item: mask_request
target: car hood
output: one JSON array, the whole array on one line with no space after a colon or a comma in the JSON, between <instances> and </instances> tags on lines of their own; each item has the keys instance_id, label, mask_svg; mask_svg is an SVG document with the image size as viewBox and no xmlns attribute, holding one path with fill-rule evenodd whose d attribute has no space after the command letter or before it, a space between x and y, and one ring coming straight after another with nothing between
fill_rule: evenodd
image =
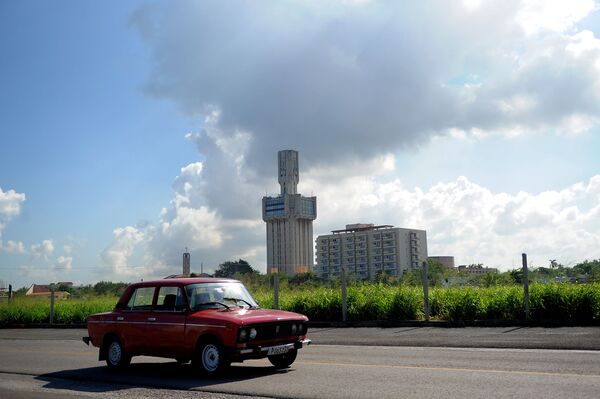
<instances>
[{"instance_id":1,"label":"car hood","mask_svg":"<svg viewBox=\"0 0 600 399\"><path fill-rule=\"evenodd\" d=\"M307 317L301 314L292 312L269 309L251 309L235 308L237 309L225 310L227 311L211 309L195 312L191 317L195 319L204 319L208 318L231 322L241 325L257 324L262 323L284 321L308 321Z\"/></svg>"}]
</instances>

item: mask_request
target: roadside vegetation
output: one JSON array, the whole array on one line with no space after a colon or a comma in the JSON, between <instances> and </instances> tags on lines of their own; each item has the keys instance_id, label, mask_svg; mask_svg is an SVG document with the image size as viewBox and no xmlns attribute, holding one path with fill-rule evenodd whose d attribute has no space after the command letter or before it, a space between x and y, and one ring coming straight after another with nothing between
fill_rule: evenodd
<instances>
[{"instance_id":1,"label":"roadside vegetation","mask_svg":"<svg viewBox=\"0 0 600 399\"><path fill-rule=\"evenodd\" d=\"M467 279L467 284L461 286L443 287L443 283L453 271L431 264L428 275L429 285L430 319L463 322L470 322L478 320L515 321L524 319L522 276L519 270L494 274L486 274ZM555 321L579 324L600 324L600 260L585 262L572 268L559 267L541 268L532 271L530 290L530 321ZM363 282L350 279L347 287L348 321L390 320L423 320L423 294L419 273L408 273L399 280L384 275L379 276L376 282ZM306 314L312 321L342 321L342 299L339 281L320 282L311 272L293 277L279 276L279 308ZM125 283L102 282L77 289L70 288L71 295L69 299L55 301L54 324L81 324L89 314L112 310L125 287ZM0 302L0 325L37 324L49 323L50 303L48 298L25 298L24 291L20 289L10 305L7 301ZM245 268L242 274L229 262L226 267L233 275L224 275L242 280L263 309L273 307L272 276L262 275L250 268ZM565 276L579 276L586 272L589 283L555 282L555 276L547 279L543 276L561 274Z\"/></svg>"}]
</instances>

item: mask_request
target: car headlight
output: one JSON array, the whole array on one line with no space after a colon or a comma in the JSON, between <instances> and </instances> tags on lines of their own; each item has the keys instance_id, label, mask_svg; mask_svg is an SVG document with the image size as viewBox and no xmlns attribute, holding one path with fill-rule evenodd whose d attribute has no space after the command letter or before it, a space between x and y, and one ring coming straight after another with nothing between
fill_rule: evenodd
<instances>
[{"instance_id":1,"label":"car headlight","mask_svg":"<svg viewBox=\"0 0 600 399\"><path fill-rule=\"evenodd\" d=\"M291 333L292 335L296 335L296 334L298 330L298 328L296 324L292 324L291 329Z\"/></svg>"},{"instance_id":2,"label":"car headlight","mask_svg":"<svg viewBox=\"0 0 600 399\"><path fill-rule=\"evenodd\" d=\"M249 334L249 338L251 339L255 339L257 335L257 330L255 328L251 328Z\"/></svg>"},{"instance_id":3,"label":"car headlight","mask_svg":"<svg viewBox=\"0 0 600 399\"><path fill-rule=\"evenodd\" d=\"M246 330L245 329L241 329L239 333L239 341L246 341L247 339L247 335L248 335Z\"/></svg>"},{"instance_id":4,"label":"car headlight","mask_svg":"<svg viewBox=\"0 0 600 399\"><path fill-rule=\"evenodd\" d=\"M305 333L306 331L306 326L302 323L298 325L298 334L301 335Z\"/></svg>"}]
</instances>

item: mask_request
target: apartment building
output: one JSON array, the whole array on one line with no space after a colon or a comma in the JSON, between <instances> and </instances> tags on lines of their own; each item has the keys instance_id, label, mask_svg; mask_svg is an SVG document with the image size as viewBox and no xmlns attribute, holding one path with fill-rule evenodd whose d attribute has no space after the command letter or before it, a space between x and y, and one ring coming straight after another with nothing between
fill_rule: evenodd
<instances>
[{"instance_id":1,"label":"apartment building","mask_svg":"<svg viewBox=\"0 0 600 399\"><path fill-rule=\"evenodd\" d=\"M332 231L332 234L319 236L316 240L316 264L313 269L318 278L327 279L339 277L343 266L349 276L364 280L371 279L384 272L389 275L400 277L406 271L419 268L422 263L427 260L427 242L425 230L398 228L388 225L360 224L349 224L345 229Z\"/></svg>"}]
</instances>

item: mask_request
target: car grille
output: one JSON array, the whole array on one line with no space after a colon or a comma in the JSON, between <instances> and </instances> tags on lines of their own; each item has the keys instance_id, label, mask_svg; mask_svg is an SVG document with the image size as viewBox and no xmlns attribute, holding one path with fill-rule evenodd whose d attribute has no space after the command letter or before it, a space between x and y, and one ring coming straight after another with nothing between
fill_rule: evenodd
<instances>
[{"instance_id":1,"label":"car grille","mask_svg":"<svg viewBox=\"0 0 600 399\"><path fill-rule=\"evenodd\" d=\"M297 322L281 322L267 323L253 326L257 331L256 341L257 340L273 339L278 338L287 337L292 335L291 328L292 324L300 324L303 326L300 332L293 335L301 335L306 332L306 328L305 323L301 323Z\"/></svg>"}]
</instances>

